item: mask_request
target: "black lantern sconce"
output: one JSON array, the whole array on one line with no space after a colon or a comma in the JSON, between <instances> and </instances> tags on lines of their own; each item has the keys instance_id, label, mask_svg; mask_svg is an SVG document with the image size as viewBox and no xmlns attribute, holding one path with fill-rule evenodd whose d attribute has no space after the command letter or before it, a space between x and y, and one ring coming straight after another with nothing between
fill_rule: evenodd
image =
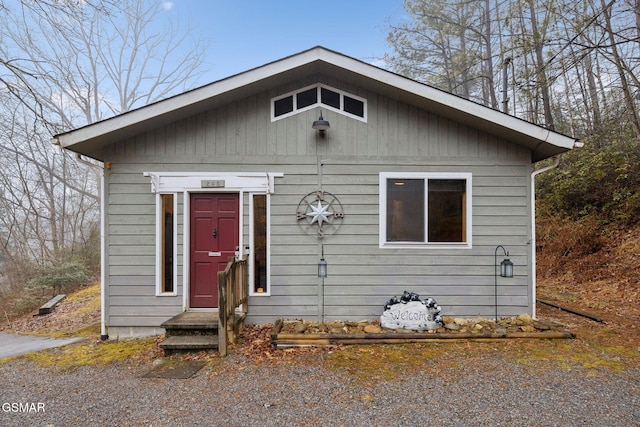
<instances>
[{"instance_id":1,"label":"black lantern sconce","mask_svg":"<svg viewBox=\"0 0 640 427\"><path fill-rule=\"evenodd\" d=\"M326 278L327 276L327 268L328 264L324 258L321 258L319 262L318 263L318 277L321 278Z\"/></svg>"},{"instance_id":2,"label":"black lantern sconce","mask_svg":"<svg viewBox=\"0 0 640 427\"><path fill-rule=\"evenodd\" d=\"M498 289L497 284L498 270L497 257L499 249L502 249L505 258L499 265L499 271L500 277L507 278L513 278L513 263L509 259L509 252L505 250L503 246L500 245L496 247L494 254L494 291L495 313L495 320L498 321Z\"/></svg>"},{"instance_id":3,"label":"black lantern sconce","mask_svg":"<svg viewBox=\"0 0 640 427\"><path fill-rule=\"evenodd\" d=\"M322 245L322 253L321 258L318 263L318 277L323 279L327 277L327 269L328 265L325 259L324 258L324 245Z\"/></svg>"},{"instance_id":4,"label":"black lantern sconce","mask_svg":"<svg viewBox=\"0 0 640 427\"><path fill-rule=\"evenodd\" d=\"M324 136L326 130L330 128L330 123L326 120L324 119L322 114L322 110L320 110L320 114L319 119L313 122L312 127L314 129L318 131L320 136Z\"/></svg>"}]
</instances>

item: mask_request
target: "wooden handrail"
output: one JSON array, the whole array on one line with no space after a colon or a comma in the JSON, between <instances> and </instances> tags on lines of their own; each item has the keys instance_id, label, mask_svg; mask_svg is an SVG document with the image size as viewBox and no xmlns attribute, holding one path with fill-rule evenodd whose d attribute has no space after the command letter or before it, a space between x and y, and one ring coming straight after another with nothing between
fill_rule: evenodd
<instances>
[{"instance_id":1,"label":"wooden handrail","mask_svg":"<svg viewBox=\"0 0 640 427\"><path fill-rule=\"evenodd\" d=\"M230 257L225 270L218 273L219 313L219 351L222 357L227 356L228 342L235 343L238 335L236 317L236 311L240 306L242 309L242 315L246 315L247 311L248 291L248 279L247 262L246 257L241 260L236 260L235 257Z\"/></svg>"}]
</instances>

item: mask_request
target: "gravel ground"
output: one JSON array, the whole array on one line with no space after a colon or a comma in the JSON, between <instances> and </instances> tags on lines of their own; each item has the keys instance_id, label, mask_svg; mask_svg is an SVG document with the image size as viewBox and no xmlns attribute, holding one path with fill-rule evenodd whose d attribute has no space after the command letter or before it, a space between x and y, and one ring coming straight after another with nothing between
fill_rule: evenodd
<instances>
[{"instance_id":1,"label":"gravel ground","mask_svg":"<svg viewBox=\"0 0 640 427\"><path fill-rule=\"evenodd\" d=\"M551 368L545 368L543 373L529 366L500 358L482 359L480 363L464 365L444 375L425 369L407 373L399 379L390 381L380 380L367 384L347 374L324 368L321 363L268 363L260 365L249 363L240 356L232 355L224 363L234 368L224 373L209 364L193 377L185 380L145 379L140 376L153 366L147 363L136 366L117 364L81 368L65 372L39 367L26 359L16 359L0 365L0 426L352 426L582 426L587 425L640 426L640 368L625 371ZM12 403L32 403L39 412L23 413L12 411Z\"/></svg>"}]
</instances>

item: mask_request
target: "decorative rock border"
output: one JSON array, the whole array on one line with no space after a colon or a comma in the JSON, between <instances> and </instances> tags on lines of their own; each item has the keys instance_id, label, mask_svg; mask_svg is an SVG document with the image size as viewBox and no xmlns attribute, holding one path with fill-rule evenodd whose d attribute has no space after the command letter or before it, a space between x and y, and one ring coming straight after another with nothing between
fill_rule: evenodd
<instances>
[{"instance_id":1,"label":"decorative rock border","mask_svg":"<svg viewBox=\"0 0 640 427\"><path fill-rule=\"evenodd\" d=\"M380 327L378 322L363 321L355 322L330 321L323 323L298 320L277 320L271 333L271 346L278 349L299 346L317 346L352 345L438 342L462 340L467 341L492 341L508 339L572 339L576 336L558 323L533 320L528 316L524 315L516 318L505 318L498 321L483 319L467 319L443 317L444 327L432 331L418 332L404 329L390 330Z\"/></svg>"}]
</instances>

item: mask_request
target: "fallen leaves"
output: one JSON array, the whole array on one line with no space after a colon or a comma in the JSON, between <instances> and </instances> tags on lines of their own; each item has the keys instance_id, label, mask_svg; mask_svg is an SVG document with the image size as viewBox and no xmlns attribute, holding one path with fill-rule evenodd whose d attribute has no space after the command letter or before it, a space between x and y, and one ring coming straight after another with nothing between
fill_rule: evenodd
<instances>
[{"instance_id":1,"label":"fallen leaves","mask_svg":"<svg viewBox=\"0 0 640 427\"><path fill-rule=\"evenodd\" d=\"M306 356L310 356L322 354L332 350L331 348L309 347L293 347L281 350L274 349L271 345L271 334L273 327L272 323L262 325L245 325L241 330L239 338L237 343L231 346L231 352L243 355L250 361L257 364L269 362L279 362L304 359Z\"/></svg>"}]
</instances>

